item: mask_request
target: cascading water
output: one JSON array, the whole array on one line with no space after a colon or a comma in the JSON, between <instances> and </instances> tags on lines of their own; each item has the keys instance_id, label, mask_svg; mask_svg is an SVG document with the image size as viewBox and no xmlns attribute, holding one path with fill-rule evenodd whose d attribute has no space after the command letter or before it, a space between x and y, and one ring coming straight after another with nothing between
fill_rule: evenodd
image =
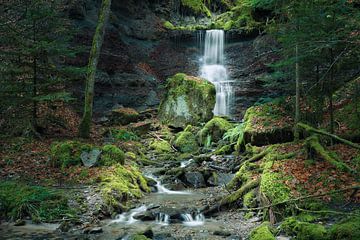
<instances>
[{"instance_id":1,"label":"cascading water","mask_svg":"<svg viewBox=\"0 0 360 240\"><path fill-rule=\"evenodd\" d=\"M205 218L203 214L199 213L195 215L195 218L193 218L193 216L194 215L186 213L188 214L181 214L182 218L184 219L183 224L186 226L200 226L204 224L205 222Z\"/></svg>"},{"instance_id":2,"label":"cascading water","mask_svg":"<svg viewBox=\"0 0 360 240\"><path fill-rule=\"evenodd\" d=\"M158 213L156 217L156 223L162 225L167 225L169 224L170 216L168 214L162 213Z\"/></svg>"},{"instance_id":3,"label":"cascading water","mask_svg":"<svg viewBox=\"0 0 360 240\"><path fill-rule=\"evenodd\" d=\"M216 89L216 103L214 111L214 115L230 115L230 106L233 99L233 90L228 77L227 71L224 65L224 43L225 35L223 30L207 30L205 36L205 41L204 54L202 60L202 65L200 69L201 78L202 77L208 80L214 84Z\"/></svg>"},{"instance_id":4,"label":"cascading water","mask_svg":"<svg viewBox=\"0 0 360 240\"><path fill-rule=\"evenodd\" d=\"M129 224L132 224L138 221L139 220L134 219L134 216L137 214L145 212L147 209L147 207L143 205L137 208L133 209L128 212L123 213L116 216L116 219L111 222L117 222Z\"/></svg>"}]
</instances>

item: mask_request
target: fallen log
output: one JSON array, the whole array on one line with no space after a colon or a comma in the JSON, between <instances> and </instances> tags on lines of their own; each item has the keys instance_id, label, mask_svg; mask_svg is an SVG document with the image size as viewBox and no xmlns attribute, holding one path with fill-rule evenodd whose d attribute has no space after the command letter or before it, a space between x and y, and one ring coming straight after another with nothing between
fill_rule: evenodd
<instances>
[{"instance_id":1,"label":"fallen log","mask_svg":"<svg viewBox=\"0 0 360 240\"><path fill-rule=\"evenodd\" d=\"M313 133L322 135L330 137L334 139L339 142L340 142L349 146L360 150L360 145L352 142L348 140L342 138L334 134L329 133L325 131L314 128L306 124L302 123L298 123L297 125L302 128L309 133Z\"/></svg>"}]
</instances>

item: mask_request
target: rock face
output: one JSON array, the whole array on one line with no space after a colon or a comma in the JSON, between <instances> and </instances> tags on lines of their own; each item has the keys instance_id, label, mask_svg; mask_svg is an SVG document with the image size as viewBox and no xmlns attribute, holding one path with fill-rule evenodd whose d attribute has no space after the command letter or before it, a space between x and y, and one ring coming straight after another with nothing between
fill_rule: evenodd
<instances>
[{"instance_id":1,"label":"rock face","mask_svg":"<svg viewBox=\"0 0 360 240\"><path fill-rule=\"evenodd\" d=\"M180 73L168 79L165 95L160 105L159 112L159 116L162 122L171 126L176 127L185 128L188 124L195 125L201 122L205 122L211 119L213 115L213 111L215 104L215 97L216 93L214 85L207 81L207 80L196 77L188 76L185 74Z\"/></svg>"}]
</instances>

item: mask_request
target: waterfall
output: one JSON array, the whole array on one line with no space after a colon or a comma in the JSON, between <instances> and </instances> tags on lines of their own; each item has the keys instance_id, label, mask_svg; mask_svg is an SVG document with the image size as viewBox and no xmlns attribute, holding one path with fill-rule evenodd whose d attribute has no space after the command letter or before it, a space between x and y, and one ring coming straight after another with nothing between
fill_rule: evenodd
<instances>
[{"instance_id":1,"label":"waterfall","mask_svg":"<svg viewBox=\"0 0 360 240\"><path fill-rule=\"evenodd\" d=\"M116 216L116 219L111 222L118 222L128 224L132 224L138 221L139 220L134 219L134 216L139 213L145 212L147 209L147 207L143 205L137 208L133 209L128 212L125 212Z\"/></svg>"},{"instance_id":2,"label":"waterfall","mask_svg":"<svg viewBox=\"0 0 360 240\"><path fill-rule=\"evenodd\" d=\"M161 225L168 225L169 223L170 216L168 214L162 213L158 213L156 217L156 223L160 224Z\"/></svg>"},{"instance_id":3,"label":"waterfall","mask_svg":"<svg viewBox=\"0 0 360 240\"><path fill-rule=\"evenodd\" d=\"M227 71L224 65L224 40L225 38L223 30L207 30L205 36L205 41L204 54L202 60L202 64L200 70L201 77L206 79L214 84L216 89L216 103L214 111L214 115L230 115L230 105L233 100L233 90L228 77Z\"/></svg>"},{"instance_id":4,"label":"waterfall","mask_svg":"<svg viewBox=\"0 0 360 240\"><path fill-rule=\"evenodd\" d=\"M194 219L192 214L187 213L185 214L181 214L182 218L184 219L183 224L186 226L200 226L204 224L205 222L205 218L203 214L202 213L198 213L195 215L195 219Z\"/></svg>"}]
</instances>

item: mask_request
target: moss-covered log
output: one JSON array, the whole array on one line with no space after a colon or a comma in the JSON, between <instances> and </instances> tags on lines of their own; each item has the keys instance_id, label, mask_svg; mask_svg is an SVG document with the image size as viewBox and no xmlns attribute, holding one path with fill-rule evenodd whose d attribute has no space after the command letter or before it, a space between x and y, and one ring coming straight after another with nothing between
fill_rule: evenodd
<instances>
[{"instance_id":1,"label":"moss-covered log","mask_svg":"<svg viewBox=\"0 0 360 240\"><path fill-rule=\"evenodd\" d=\"M344 163L339 159L338 159L332 154L324 148L321 144L317 135L313 135L306 139L306 143L310 153L313 151L320 157L331 164L335 166L337 169L351 173L355 173L355 170L351 168L346 164Z\"/></svg>"},{"instance_id":2,"label":"moss-covered log","mask_svg":"<svg viewBox=\"0 0 360 240\"><path fill-rule=\"evenodd\" d=\"M239 189L223 198L216 204L212 207L205 211L204 212L205 215L210 215L216 212L218 212L227 207L235 203L241 199L247 193L258 186L259 186L260 180L261 179L253 179L255 180L251 180L245 184L240 188Z\"/></svg>"},{"instance_id":3,"label":"moss-covered log","mask_svg":"<svg viewBox=\"0 0 360 240\"><path fill-rule=\"evenodd\" d=\"M306 132L311 133L318 134L330 137L336 140L337 141L347 145L354 148L359 149L360 149L360 145L352 142L348 140L342 138L338 136L327 132L322 130L316 129L306 124L302 123L298 123L298 126L304 129Z\"/></svg>"}]
</instances>

